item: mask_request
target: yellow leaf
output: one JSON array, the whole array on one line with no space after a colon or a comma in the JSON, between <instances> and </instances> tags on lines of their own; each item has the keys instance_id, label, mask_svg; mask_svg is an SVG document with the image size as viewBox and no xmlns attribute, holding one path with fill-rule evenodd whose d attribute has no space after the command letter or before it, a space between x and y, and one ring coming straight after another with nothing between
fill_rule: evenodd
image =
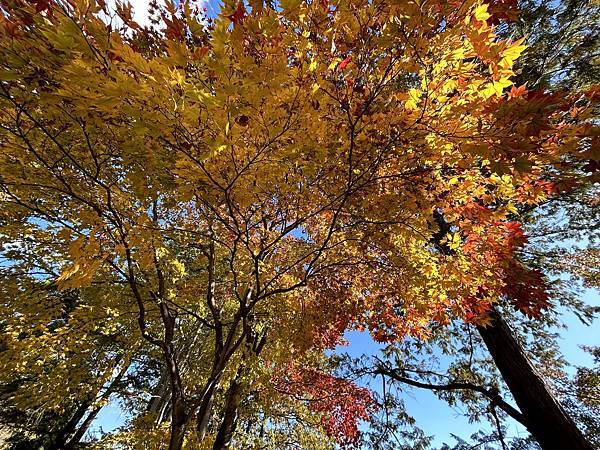
<instances>
[{"instance_id":1,"label":"yellow leaf","mask_svg":"<svg viewBox=\"0 0 600 450\"><path fill-rule=\"evenodd\" d=\"M80 270L80 265L76 263L70 267L63 270L61 274L57 279L59 283L64 281L68 279Z\"/></svg>"},{"instance_id":2,"label":"yellow leaf","mask_svg":"<svg viewBox=\"0 0 600 450\"><path fill-rule=\"evenodd\" d=\"M328 70L331 71L335 69L337 67L338 63L342 61L342 59L340 58L334 58L333 60L328 67Z\"/></svg>"},{"instance_id":3,"label":"yellow leaf","mask_svg":"<svg viewBox=\"0 0 600 450\"><path fill-rule=\"evenodd\" d=\"M458 233L452 233L448 235L447 243L449 248L453 250L455 250L459 248L461 243L461 241L460 237Z\"/></svg>"},{"instance_id":4,"label":"yellow leaf","mask_svg":"<svg viewBox=\"0 0 600 450\"><path fill-rule=\"evenodd\" d=\"M500 67L507 69L511 67L515 61L527 47L526 45L521 45L524 40L523 38L518 40L511 46L506 49L502 54L502 58L499 63Z\"/></svg>"},{"instance_id":5,"label":"yellow leaf","mask_svg":"<svg viewBox=\"0 0 600 450\"><path fill-rule=\"evenodd\" d=\"M418 109L417 105L420 100L421 92L420 90L414 89L410 89L408 93L409 94L409 98L410 99L405 102L405 108L410 109L414 110Z\"/></svg>"},{"instance_id":6,"label":"yellow leaf","mask_svg":"<svg viewBox=\"0 0 600 450\"><path fill-rule=\"evenodd\" d=\"M503 90L504 88L512 85L512 82L507 78L502 78L497 81L493 81L485 85L483 92L485 98L488 98L494 95L499 96L503 95Z\"/></svg>"},{"instance_id":7,"label":"yellow leaf","mask_svg":"<svg viewBox=\"0 0 600 450\"><path fill-rule=\"evenodd\" d=\"M474 15L477 20L483 22L487 21L487 19L492 16L488 13L488 8L487 4L482 4L477 7L474 12Z\"/></svg>"}]
</instances>

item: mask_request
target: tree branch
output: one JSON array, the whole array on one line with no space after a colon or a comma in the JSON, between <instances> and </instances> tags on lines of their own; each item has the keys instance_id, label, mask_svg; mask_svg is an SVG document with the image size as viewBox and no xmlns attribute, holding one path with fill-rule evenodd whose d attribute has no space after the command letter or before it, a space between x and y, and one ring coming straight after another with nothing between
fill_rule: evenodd
<instances>
[{"instance_id":1,"label":"tree branch","mask_svg":"<svg viewBox=\"0 0 600 450\"><path fill-rule=\"evenodd\" d=\"M450 382L446 384L435 384L423 382L409 378L403 375L401 370L388 368L380 366L371 373L375 375L384 375L389 377L396 381L415 387L437 391L468 390L477 392L488 398L493 406L497 406L515 420L527 427L527 422L523 414L504 400L495 389L491 389L468 382Z\"/></svg>"}]
</instances>

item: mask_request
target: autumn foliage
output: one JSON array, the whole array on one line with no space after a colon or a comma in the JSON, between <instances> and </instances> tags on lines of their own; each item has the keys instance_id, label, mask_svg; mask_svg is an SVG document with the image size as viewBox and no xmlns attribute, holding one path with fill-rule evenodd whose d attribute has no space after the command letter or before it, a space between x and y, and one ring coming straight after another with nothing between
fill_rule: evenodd
<instances>
[{"instance_id":1,"label":"autumn foliage","mask_svg":"<svg viewBox=\"0 0 600 450\"><path fill-rule=\"evenodd\" d=\"M190 3L154 7L156 26L136 24L129 5L118 3L114 12L104 2L3 0L0 26L0 239L7 264L2 267L2 378L22 380L13 394L15 405L62 410L55 398L93 398L124 360L161 369L150 382L171 417L140 410L152 419L135 422L122 439L134 439L136 426L163 438L169 422L170 449L194 442L223 449L235 441L240 421L251 430L259 416L267 429L282 420L259 392L275 392L273 384L285 366L303 368L285 376L295 383L270 399L320 417L314 431L334 438L341 446L359 443L358 421L367 420L373 407L367 391L320 369L324 350L335 347L348 329L368 329L379 342L426 336L431 325L457 318L485 321L487 307L508 294L516 306L534 317L547 303L541 274L522 268L514 253L525 241L517 221L519 208L545 201L557 186L570 189L582 180L571 168L597 160L598 129L588 118L596 97L570 93L551 95L512 85L513 64L525 48L523 40L499 40L494 25L515 16L514 2L445 1L399 2L282 0L274 9L259 1L225 3L217 19L207 19ZM305 422L299 418L285 424L296 429Z\"/></svg>"},{"instance_id":2,"label":"autumn foliage","mask_svg":"<svg viewBox=\"0 0 600 450\"><path fill-rule=\"evenodd\" d=\"M284 374L274 379L277 391L287 396L291 396L300 400L308 402L309 410L316 412L321 416L321 422L326 433L333 438L343 448L352 447L358 444L360 435L358 424L362 421L368 421L377 408L368 389L356 385L350 381L330 375L314 369L306 369L288 366Z\"/></svg>"}]
</instances>

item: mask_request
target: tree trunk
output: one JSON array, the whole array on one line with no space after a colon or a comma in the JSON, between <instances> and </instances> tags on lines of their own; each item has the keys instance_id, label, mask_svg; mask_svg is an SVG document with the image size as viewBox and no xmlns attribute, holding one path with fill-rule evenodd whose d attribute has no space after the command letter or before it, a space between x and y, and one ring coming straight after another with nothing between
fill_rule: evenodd
<instances>
[{"instance_id":1,"label":"tree trunk","mask_svg":"<svg viewBox=\"0 0 600 450\"><path fill-rule=\"evenodd\" d=\"M495 307L490 313L493 321L488 327L476 326L483 340L520 410L524 417L529 431L544 450L593 450L592 445L588 442L570 417L557 401L542 378L534 368Z\"/></svg>"},{"instance_id":2,"label":"tree trunk","mask_svg":"<svg viewBox=\"0 0 600 450\"><path fill-rule=\"evenodd\" d=\"M186 428L189 417L184 397L180 391L173 389L171 400L171 430L169 446L169 450L179 450L182 448L186 431Z\"/></svg>"},{"instance_id":3,"label":"tree trunk","mask_svg":"<svg viewBox=\"0 0 600 450\"><path fill-rule=\"evenodd\" d=\"M161 375L154 389L150 400L147 405L146 412L158 415L164 404L168 400L167 398L169 393L168 388L169 378L166 369L161 370Z\"/></svg>"},{"instance_id":4,"label":"tree trunk","mask_svg":"<svg viewBox=\"0 0 600 450\"><path fill-rule=\"evenodd\" d=\"M213 446L213 450L224 450L228 449L235 430L237 425L238 409L242 398L243 390L241 382L238 379L240 374L238 372L238 377L231 382L227 392L225 410L223 414L223 418L220 426Z\"/></svg>"},{"instance_id":5,"label":"tree trunk","mask_svg":"<svg viewBox=\"0 0 600 450\"><path fill-rule=\"evenodd\" d=\"M89 428L95 418L102 408L101 406L97 406L90 412L81 425L74 433L69 440L69 442L63 447L66 449L74 449L83 437Z\"/></svg>"},{"instance_id":6,"label":"tree trunk","mask_svg":"<svg viewBox=\"0 0 600 450\"><path fill-rule=\"evenodd\" d=\"M210 416L214 399L214 385L210 385L208 390L207 390L198 410L197 415L196 429L199 441L202 441L205 437L208 426L210 420Z\"/></svg>"},{"instance_id":7,"label":"tree trunk","mask_svg":"<svg viewBox=\"0 0 600 450\"><path fill-rule=\"evenodd\" d=\"M155 425L158 426L163 422L170 413L171 400L170 395L171 393L169 387L169 377L166 369L163 369L160 377L154 390L151 398L146 409L146 413L152 413L155 417Z\"/></svg>"},{"instance_id":8,"label":"tree trunk","mask_svg":"<svg viewBox=\"0 0 600 450\"><path fill-rule=\"evenodd\" d=\"M89 413L81 425L74 431L65 447L67 449L72 449L79 443L102 408L102 406L95 406ZM130 366L130 362L128 362L122 366L119 371L108 386L106 388L104 392L99 399L101 402L108 401L110 397L127 372Z\"/></svg>"},{"instance_id":9,"label":"tree trunk","mask_svg":"<svg viewBox=\"0 0 600 450\"><path fill-rule=\"evenodd\" d=\"M171 433L170 437L169 450L179 450L182 448L187 424L189 417L188 409L181 384L176 368L176 364L173 357L170 362L174 365L171 369Z\"/></svg>"},{"instance_id":10,"label":"tree trunk","mask_svg":"<svg viewBox=\"0 0 600 450\"><path fill-rule=\"evenodd\" d=\"M60 431L48 450L58 450L71 449L78 444L101 409L101 407L95 407L87 416L83 421L81 425L77 426L94 402L92 397L81 403L71 418ZM129 363L123 365L119 371L99 399L104 400L108 399L116 386L121 380L129 368ZM121 356L116 361L116 367L121 362Z\"/></svg>"},{"instance_id":11,"label":"tree trunk","mask_svg":"<svg viewBox=\"0 0 600 450\"><path fill-rule=\"evenodd\" d=\"M171 424L171 429L169 446L169 450L180 450L183 445L185 434L185 422L178 421L177 423L173 422Z\"/></svg>"},{"instance_id":12,"label":"tree trunk","mask_svg":"<svg viewBox=\"0 0 600 450\"><path fill-rule=\"evenodd\" d=\"M92 405L93 401L88 399L78 406L72 417L56 435L47 450L58 450L66 448L68 437L75 432L77 425L84 416L88 409Z\"/></svg>"}]
</instances>

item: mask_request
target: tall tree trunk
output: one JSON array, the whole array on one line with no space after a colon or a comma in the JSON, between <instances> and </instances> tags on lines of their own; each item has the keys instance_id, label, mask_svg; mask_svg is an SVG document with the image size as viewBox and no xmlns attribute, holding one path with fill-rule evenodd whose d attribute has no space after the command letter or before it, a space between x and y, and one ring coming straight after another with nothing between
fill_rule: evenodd
<instances>
[{"instance_id":1,"label":"tall tree trunk","mask_svg":"<svg viewBox=\"0 0 600 450\"><path fill-rule=\"evenodd\" d=\"M73 448L81 439L102 407L97 407L92 410L83 421L81 425L77 426L84 417L90 408L94 403L94 398L98 393L80 404L70 419L56 435L48 450L61 450ZM99 399L106 400L111 395L115 388L129 368L129 363L122 366L111 382L106 388ZM120 356L116 361L116 368L121 360Z\"/></svg>"},{"instance_id":2,"label":"tall tree trunk","mask_svg":"<svg viewBox=\"0 0 600 450\"><path fill-rule=\"evenodd\" d=\"M197 416L196 429L199 441L202 441L205 437L208 426L210 419L210 415L212 410L212 406L214 401L214 396L215 388L216 384L211 384L205 394L197 412Z\"/></svg>"},{"instance_id":3,"label":"tall tree trunk","mask_svg":"<svg viewBox=\"0 0 600 450\"><path fill-rule=\"evenodd\" d=\"M187 424L189 417L188 408L183 389L176 360L172 350L172 346L168 346L165 352L169 370L171 389L171 433L169 446L169 450L179 450L182 448Z\"/></svg>"},{"instance_id":4,"label":"tall tree trunk","mask_svg":"<svg viewBox=\"0 0 600 450\"><path fill-rule=\"evenodd\" d=\"M81 425L77 429L73 431L68 441L64 447L66 449L72 449L79 443L102 408L102 406L95 406L89 413ZM107 401L110 397L127 372L130 366L129 361L128 363L123 364L119 371L107 387L98 400L101 402ZM91 401L89 405L91 407Z\"/></svg>"},{"instance_id":5,"label":"tall tree trunk","mask_svg":"<svg viewBox=\"0 0 600 450\"><path fill-rule=\"evenodd\" d=\"M98 407L93 408L78 429L74 433L69 440L69 442L63 447L66 449L74 449L83 437L89 428L91 424L98 414L102 408L101 406L96 406Z\"/></svg>"},{"instance_id":6,"label":"tall tree trunk","mask_svg":"<svg viewBox=\"0 0 600 450\"><path fill-rule=\"evenodd\" d=\"M185 429L185 422L177 421L179 422L171 422L171 429L169 445L169 450L179 450L182 448L184 440L186 430Z\"/></svg>"},{"instance_id":7,"label":"tall tree trunk","mask_svg":"<svg viewBox=\"0 0 600 450\"><path fill-rule=\"evenodd\" d=\"M88 409L93 403L93 399L88 399L78 406L72 417L68 421L59 432L57 432L50 445L47 450L58 450L66 448L68 437L75 432L77 425L84 416Z\"/></svg>"},{"instance_id":8,"label":"tall tree trunk","mask_svg":"<svg viewBox=\"0 0 600 450\"><path fill-rule=\"evenodd\" d=\"M169 384L169 377L166 369L163 369L156 386L153 391L152 396L146 408L146 412L155 415L155 425L159 426L162 422L166 420L167 415L170 415L170 408L171 402Z\"/></svg>"},{"instance_id":9,"label":"tall tree trunk","mask_svg":"<svg viewBox=\"0 0 600 450\"><path fill-rule=\"evenodd\" d=\"M173 392L171 400L172 409L171 412L171 433L170 437L169 450L179 450L182 448L186 430L186 428L189 417L185 400L179 392Z\"/></svg>"},{"instance_id":10,"label":"tall tree trunk","mask_svg":"<svg viewBox=\"0 0 600 450\"><path fill-rule=\"evenodd\" d=\"M166 369L161 369L161 375L157 383L155 388L153 390L151 398L147 405L146 412L158 415L168 397L169 379Z\"/></svg>"},{"instance_id":11,"label":"tall tree trunk","mask_svg":"<svg viewBox=\"0 0 600 450\"><path fill-rule=\"evenodd\" d=\"M477 328L485 344L526 421L528 430L544 450L593 450L592 445L588 442L567 413L557 401L542 378L537 372L514 337L510 329L495 307L490 313L493 321L488 327L478 326Z\"/></svg>"},{"instance_id":12,"label":"tall tree trunk","mask_svg":"<svg viewBox=\"0 0 600 450\"><path fill-rule=\"evenodd\" d=\"M231 382L227 392L225 408L222 421L220 426L213 446L213 450L223 450L228 449L235 430L237 425L238 409L242 398L243 390L242 384L239 378L241 378L241 370L235 380Z\"/></svg>"},{"instance_id":13,"label":"tall tree trunk","mask_svg":"<svg viewBox=\"0 0 600 450\"><path fill-rule=\"evenodd\" d=\"M249 375L249 369L243 361L242 364L238 369L236 376L230 384L226 396L225 408L223 414L223 418L219 427L213 446L213 450L224 450L229 449L233 435L237 427L239 407L244 395L245 388L248 386L248 382L243 380ZM246 339L247 349L254 355L258 356L265 345L267 333L267 329L264 329L261 334L256 334L246 322Z\"/></svg>"}]
</instances>

